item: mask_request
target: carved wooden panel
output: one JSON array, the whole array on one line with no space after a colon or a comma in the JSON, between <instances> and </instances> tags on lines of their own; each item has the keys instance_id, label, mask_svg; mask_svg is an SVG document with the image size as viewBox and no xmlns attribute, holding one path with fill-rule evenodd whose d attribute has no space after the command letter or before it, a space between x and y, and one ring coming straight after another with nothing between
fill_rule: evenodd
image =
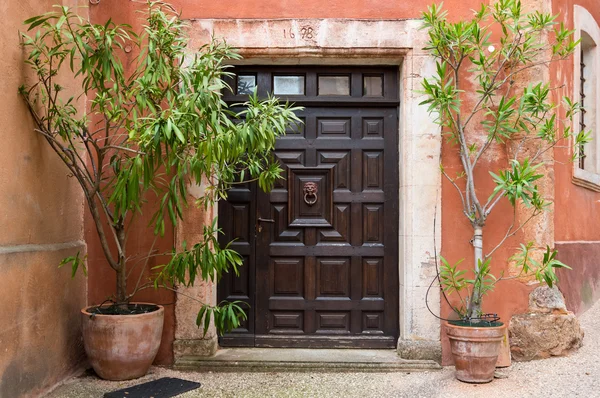
<instances>
[{"instance_id":1,"label":"carved wooden panel","mask_svg":"<svg viewBox=\"0 0 600 398\"><path fill-rule=\"evenodd\" d=\"M299 165L303 164L304 158L304 151L276 151L275 155L281 166L283 171L281 174L281 178L275 181L274 190L287 190L287 184L285 183L288 178L288 165Z\"/></svg>"},{"instance_id":2,"label":"carved wooden panel","mask_svg":"<svg viewBox=\"0 0 600 398\"><path fill-rule=\"evenodd\" d=\"M319 151L319 164L334 164L333 171L334 179L333 186L333 190L349 190L350 188L351 165L350 160L350 151Z\"/></svg>"},{"instance_id":3,"label":"carved wooden panel","mask_svg":"<svg viewBox=\"0 0 600 398\"><path fill-rule=\"evenodd\" d=\"M302 311L286 311L288 312L280 311L273 311L272 314L272 326L271 333L290 333L294 334L299 333L303 333L303 320L304 316Z\"/></svg>"},{"instance_id":4,"label":"carved wooden panel","mask_svg":"<svg viewBox=\"0 0 600 398\"><path fill-rule=\"evenodd\" d=\"M248 193L230 196L220 215L226 219L219 220L227 235L223 241L234 236L240 237L236 244L247 259L248 271L237 278L228 277L219 290L220 298L244 297L251 305L248 324L220 340L226 345L250 345L270 347L351 347L394 348L398 334L398 93L397 70L389 67L337 67L333 68L274 66L270 67L245 67L239 72L255 75L259 94L265 96L272 91L272 76L305 76L305 93L288 99L304 108L296 113L305 124L291 128L276 143L274 154L284 172L271 193L265 193L252 184L243 187ZM319 95L317 79L324 75L349 76L350 95L334 97ZM372 83L371 94L364 92L364 77L375 77L380 79ZM227 94L224 99L230 103L242 103L247 97Z\"/></svg>"},{"instance_id":5,"label":"carved wooden panel","mask_svg":"<svg viewBox=\"0 0 600 398\"><path fill-rule=\"evenodd\" d=\"M377 138L383 138L384 130L384 118L362 118L362 138L370 139Z\"/></svg>"},{"instance_id":6,"label":"carved wooden panel","mask_svg":"<svg viewBox=\"0 0 600 398\"><path fill-rule=\"evenodd\" d=\"M288 189L288 200L290 212L290 227L330 227L332 224L332 210L333 204L332 200L333 194L332 190L333 178L333 165L327 165L317 168L299 167L290 165L288 168L289 172L288 179L289 184ZM307 192L307 187L312 187L312 191Z\"/></svg>"},{"instance_id":7,"label":"carved wooden panel","mask_svg":"<svg viewBox=\"0 0 600 398\"><path fill-rule=\"evenodd\" d=\"M350 270L350 259L326 258L317 258L316 282L317 292L317 298L324 297L341 297L350 298L351 279Z\"/></svg>"},{"instance_id":8,"label":"carved wooden panel","mask_svg":"<svg viewBox=\"0 0 600 398\"><path fill-rule=\"evenodd\" d=\"M384 173L383 166L383 151L363 151L363 190L383 190Z\"/></svg>"},{"instance_id":9,"label":"carved wooden panel","mask_svg":"<svg viewBox=\"0 0 600 398\"><path fill-rule=\"evenodd\" d=\"M365 204L363 207L363 242L370 244L383 244L384 224L385 220L384 219L383 204Z\"/></svg>"},{"instance_id":10,"label":"carved wooden panel","mask_svg":"<svg viewBox=\"0 0 600 398\"><path fill-rule=\"evenodd\" d=\"M383 328L384 324L383 320L383 312L364 312L362 322L362 332L366 334L384 334Z\"/></svg>"},{"instance_id":11,"label":"carved wooden panel","mask_svg":"<svg viewBox=\"0 0 600 398\"><path fill-rule=\"evenodd\" d=\"M317 138L350 138L350 128L351 118L347 117L348 118L318 118L318 122Z\"/></svg>"},{"instance_id":12,"label":"carved wooden panel","mask_svg":"<svg viewBox=\"0 0 600 398\"><path fill-rule=\"evenodd\" d=\"M383 259L381 258L362 258L363 283L362 296L371 298L375 297L379 298L383 298L383 290L384 286L383 281L384 276Z\"/></svg>"},{"instance_id":13,"label":"carved wooden panel","mask_svg":"<svg viewBox=\"0 0 600 398\"><path fill-rule=\"evenodd\" d=\"M350 333L350 312L317 312L317 333Z\"/></svg>"},{"instance_id":14,"label":"carved wooden panel","mask_svg":"<svg viewBox=\"0 0 600 398\"><path fill-rule=\"evenodd\" d=\"M271 269L269 273L272 278L271 283L271 291L273 296L303 296L304 274L303 258L273 258L271 261Z\"/></svg>"},{"instance_id":15,"label":"carved wooden panel","mask_svg":"<svg viewBox=\"0 0 600 398\"><path fill-rule=\"evenodd\" d=\"M350 230L350 216L351 204L335 204L333 212L333 229L319 229L319 242L332 242L345 243L349 244Z\"/></svg>"}]
</instances>

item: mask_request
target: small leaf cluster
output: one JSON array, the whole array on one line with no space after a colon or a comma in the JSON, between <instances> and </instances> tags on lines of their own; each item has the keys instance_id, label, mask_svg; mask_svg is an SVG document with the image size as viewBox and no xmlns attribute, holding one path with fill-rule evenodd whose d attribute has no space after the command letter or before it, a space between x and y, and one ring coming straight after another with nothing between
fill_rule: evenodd
<instances>
[{"instance_id":1,"label":"small leaf cluster","mask_svg":"<svg viewBox=\"0 0 600 398\"><path fill-rule=\"evenodd\" d=\"M223 301L217 306L213 306L203 305L198 314L196 320L196 324L199 328L202 327L204 335L209 331L211 317L213 319L217 330L221 335L239 327L243 321L247 320L247 314L242 305L248 305L244 302L238 301L229 302Z\"/></svg>"},{"instance_id":2,"label":"small leaf cluster","mask_svg":"<svg viewBox=\"0 0 600 398\"><path fill-rule=\"evenodd\" d=\"M63 259L59 264L59 269L66 265L71 265L71 276L73 279L76 275L79 268L81 268L85 276L87 276L87 270L86 263L87 255L82 257L80 252L78 251L75 256L70 256Z\"/></svg>"},{"instance_id":3,"label":"small leaf cluster","mask_svg":"<svg viewBox=\"0 0 600 398\"><path fill-rule=\"evenodd\" d=\"M481 300L484 295L493 290L498 279L490 272L491 258L488 258L484 261L479 261L478 265L473 273L473 278L469 279L465 278L466 270L457 267L465 259L461 259L452 265L442 256L439 257L441 263L439 276L442 289L448 295L455 293L459 296L460 305L452 308L463 320L469 317L468 312L469 304L474 293L478 291L476 300ZM466 298L461 295L462 291L467 291ZM479 316L482 314L472 314L471 315Z\"/></svg>"},{"instance_id":4,"label":"small leaf cluster","mask_svg":"<svg viewBox=\"0 0 600 398\"><path fill-rule=\"evenodd\" d=\"M501 170L498 175L490 171L490 173L496 185L490 199L495 197L501 191L514 207L518 201L529 207L533 206L536 210L541 211L549 204L541 196L537 186L532 183L544 176L535 172L543 164L539 163L532 166L527 158L522 162L511 160L510 163L511 168L507 170Z\"/></svg>"},{"instance_id":5,"label":"small leaf cluster","mask_svg":"<svg viewBox=\"0 0 600 398\"><path fill-rule=\"evenodd\" d=\"M469 317L467 310L472 296L477 291L476 300L481 300L485 294L491 292L498 281L519 277L534 276L539 283L545 283L552 288L558 281L555 269L561 268L570 269L572 268L557 259L558 251L547 246L540 262L534 259L535 247L533 241L526 244L521 244L519 252L509 259L515 262L515 266L520 270L519 274L513 277L505 277L503 273L498 279L491 272L491 257L486 258L484 262L479 261L477 267L472 271L473 279L466 278L467 270L458 267L464 260L463 258L451 265L444 257L440 255L440 267L439 278L442 290L449 295L456 293L459 299L459 305L452 308L463 320ZM481 316L481 312L470 316ZM467 293L465 297L461 296L463 292Z\"/></svg>"},{"instance_id":6,"label":"small leaf cluster","mask_svg":"<svg viewBox=\"0 0 600 398\"><path fill-rule=\"evenodd\" d=\"M552 287L559 281L554 270L562 268L570 269L572 268L563 263L556 258L558 252L547 246L542 258L541 262L534 259L532 255L534 247L533 241L526 244L520 244L520 251L511 258L522 271L525 274L529 274L533 272L537 280L541 282L545 282L549 287Z\"/></svg>"}]
</instances>

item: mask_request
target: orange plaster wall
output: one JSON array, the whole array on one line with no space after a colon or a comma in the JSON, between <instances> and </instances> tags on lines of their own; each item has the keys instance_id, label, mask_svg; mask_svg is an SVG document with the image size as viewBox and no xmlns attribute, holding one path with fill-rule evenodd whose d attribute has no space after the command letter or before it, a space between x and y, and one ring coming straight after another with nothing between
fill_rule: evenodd
<instances>
[{"instance_id":1,"label":"orange plaster wall","mask_svg":"<svg viewBox=\"0 0 600 398\"><path fill-rule=\"evenodd\" d=\"M0 326L0 397L10 398L39 396L57 383L82 368L84 357L80 326L80 309L86 305L86 280L81 273L72 281L70 267L57 268L63 258L87 251L83 238L83 195L75 179L68 177L68 170L43 138L34 131L34 125L24 101L18 94L18 87L25 83L33 84L35 79L28 66L24 64L25 54L19 43L19 31L24 31L22 23L25 19L51 11L54 4L74 5L81 4L82 0L23 0L0 2L0 12L4 18L0 28L0 68L2 75L0 82L0 184ZM65 79L60 75L54 80L66 87L64 93L74 93L72 79ZM85 98L79 98L79 106L83 111Z\"/></svg>"},{"instance_id":2,"label":"orange plaster wall","mask_svg":"<svg viewBox=\"0 0 600 398\"><path fill-rule=\"evenodd\" d=\"M384 0L366 2L355 0L345 1L295 0L264 0L260 2L247 0L238 1L234 4L221 2L200 2L189 0L174 0L170 2L177 9L182 11L182 17L186 19L203 18L356 18L394 19L415 18L432 2L419 1L415 2L392 2ZM89 300L91 304L102 302L107 296L113 293L114 277L112 272L104 263L103 257L93 229L93 225L88 217L86 221L86 238L90 246L89 268L90 272ZM132 24L136 29L140 27L139 15L134 11L142 9L146 5L119 0L102 0L98 5L90 5L90 15L93 22L103 23L110 17L116 22ZM157 358L158 363L166 364L172 361L172 343L174 338L175 322L172 306L166 306L165 328L161 349ZM152 232L144 228L143 222L138 222L138 226L131 240L129 249L131 253L140 248L148 248L152 241ZM447 2L446 6L452 9L452 18L458 18L470 15L471 10L479 2L473 1L456 1L451 4ZM161 303L174 301L174 295L170 292L143 291L144 299ZM169 231L170 235L163 240L162 249L168 251L172 247L173 231Z\"/></svg>"},{"instance_id":3,"label":"orange plaster wall","mask_svg":"<svg viewBox=\"0 0 600 398\"><path fill-rule=\"evenodd\" d=\"M316 0L286 0L238 1L234 3L173 0L175 7L183 11L183 18L341 18L376 18L389 19L416 18L432 1L394 2L379 0L367 2L354 0L325 2ZM594 209L595 194L570 185L570 176L567 169L556 166L556 207L559 211L555 219L556 227L556 240L577 239L594 239L593 218L588 216ZM472 247L469 242L472 237L472 229L460 209L460 200L453 187L446 181L442 185L442 253L449 261L454 262L461 258L472 259ZM508 320L513 314L526 311L528 294L532 288L518 281L504 281L486 298L483 311L499 313L503 320ZM119 0L102 0L99 5L91 6L91 14L94 22L102 23L110 16L119 21L137 24L133 8L141 5ZM488 250L500 240L509 225L512 208L505 202L499 204L490 218L484 232L484 248ZM486 169L497 170L506 165L506 155L502 148L494 148L484 162L477 177L482 196L487 198L493 187ZM494 254L492 266L496 275L506 268L507 261L524 238L519 233ZM479 1L446 1L445 6L450 12L451 20L469 17L472 9L477 8ZM446 169L451 173L459 170L455 147L444 144L442 154ZM450 313L448 306L442 302L442 315L446 316ZM448 363L448 350L444 349L444 362ZM107 288L91 287L90 291L99 291ZM470 268L474 265L466 260L463 265ZM578 206L570 207L574 196ZM554 3L569 3L562 0L555 0ZM167 322L165 328L173 327ZM585 0L590 4L596 0Z\"/></svg>"},{"instance_id":4,"label":"orange plaster wall","mask_svg":"<svg viewBox=\"0 0 600 398\"><path fill-rule=\"evenodd\" d=\"M574 269L561 271L559 275L561 280L560 287L565 295L569 309L581 313L591 306L600 296L600 263L598 255L600 251L600 193L572 184L572 164L568 162L572 152L564 149L555 150L556 161L555 165L556 193L555 232L556 245L560 259ZM559 13L569 28L573 29L573 9L575 4L582 6L600 23L600 8L597 0L553 0L553 13ZM565 85L555 93L557 101L564 95L573 98L573 62L570 58L568 61L553 66L551 75L556 77L556 86ZM579 102L579 97L573 99Z\"/></svg>"}]
</instances>

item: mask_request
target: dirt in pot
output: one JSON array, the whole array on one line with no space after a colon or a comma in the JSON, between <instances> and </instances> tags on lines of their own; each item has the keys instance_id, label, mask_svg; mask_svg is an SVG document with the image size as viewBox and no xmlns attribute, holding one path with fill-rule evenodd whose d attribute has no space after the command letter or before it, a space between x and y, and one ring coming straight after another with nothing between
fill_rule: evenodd
<instances>
[{"instance_id":1,"label":"dirt in pot","mask_svg":"<svg viewBox=\"0 0 600 398\"><path fill-rule=\"evenodd\" d=\"M93 307L88 310L91 314L98 315L136 315L153 312L158 310L160 308L156 305L150 304L113 304L106 306L99 306Z\"/></svg>"},{"instance_id":2,"label":"dirt in pot","mask_svg":"<svg viewBox=\"0 0 600 398\"><path fill-rule=\"evenodd\" d=\"M498 321L487 321L479 319L480 320L452 320L447 322L455 326L470 327L498 327L503 326L503 323Z\"/></svg>"}]
</instances>

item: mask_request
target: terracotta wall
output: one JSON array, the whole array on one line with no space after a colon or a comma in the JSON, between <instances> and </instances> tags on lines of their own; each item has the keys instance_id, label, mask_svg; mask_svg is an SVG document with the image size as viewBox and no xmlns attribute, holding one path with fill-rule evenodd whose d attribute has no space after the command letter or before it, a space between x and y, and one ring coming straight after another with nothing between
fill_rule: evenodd
<instances>
[{"instance_id":1,"label":"terracotta wall","mask_svg":"<svg viewBox=\"0 0 600 398\"><path fill-rule=\"evenodd\" d=\"M77 5L77 0L23 0L0 2L0 13L4 16L0 29L1 69L0 91L0 188L0 303L0 397L37 396L79 368L84 357L80 332L79 310L86 304L86 279L81 275L72 281L70 269L57 269L60 260L79 251L86 252L83 237L83 197L75 180L67 177L68 171L43 139L33 131L33 124L23 101L17 94L18 86L32 77L23 63L24 55L19 43L18 31L22 29L22 20L49 11L53 4Z\"/></svg>"},{"instance_id":2,"label":"terracotta wall","mask_svg":"<svg viewBox=\"0 0 600 398\"><path fill-rule=\"evenodd\" d=\"M205 18L225 19L230 18L369 18L395 19L418 18L421 12L430 2L392 2L384 0L370 1L366 7L364 2L356 0L323 2L316 0L264 0L260 2L246 0L234 2L235 4L219 2L200 2L189 0L173 0L169 2L177 9L182 11L182 17L186 19ZM104 264L99 247L95 239L89 218L86 224L86 238L90 245L90 288L89 299L92 304L100 302L113 292L114 277ZM139 15L134 11L143 8L144 4L115 0L101 0L100 4L90 6L90 15L93 22L103 23L110 17L117 22L128 23L139 28ZM157 359L157 363L168 363L173 360L171 348L174 336L175 322L172 309L169 305L166 309L165 329L161 350ZM456 19L470 15L471 9L480 2L471 0L446 2L446 6L452 10L452 17ZM175 299L171 292L145 291L143 297L154 302L171 302ZM134 244L141 248L150 244L152 240L151 233L140 223ZM163 249L171 249L170 235L161 244ZM180 325L179 330L188 329ZM457 236L452 231L450 236ZM468 244L469 237L464 239Z\"/></svg>"},{"instance_id":3,"label":"terracotta wall","mask_svg":"<svg viewBox=\"0 0 600 398\"><path fill-rule=\"evenodd\" d=\"M559 276L561 280L560 287L566 298L568 307L579 314L590 307L600 296L600 193L573 184L572 179L573 172L572 166L568 161L571 154L563 150L556 150L555 155L557 161L555 165L556 202L555 223L555 237L560 259L572 267L573 271L565 270L560 272ZM573 29L573 9L576 4L585 8L600 25L600 8L597 0L553 0L553 12L561 15L569 28ZM558 98L567 95L573 97L573 61L570 60L554 67L551 73L557 80L558 85L565 83L563 88L555 93Z\"/></svg>"},{"instance_id":4,"label":"terracotta wall","mask_svg":"<svg viewBox=\"0 0 600 398\"><path fill-rule=\"evenodd\" d=\"M190 0L171 0L172 4L183 12L183 18L262 18L374 18L391 19L416 18L433 1L393 2L386 0L377 0L366 2L355 0L325 2L317 0L244 0L233 3L223 2L198 2ZM552 212L534 228L529 229L507 241L503 248L495 253L493 265L496 276L508 267L507 260L515 251L520 243L535 238L550 244L555 241L599 240L593 227L597 218L592 216L597 194L572 185L570 181L570 166L557 165L548 169L549 177L544 184L544 194L550 198L556 197L556 217ZM445 180L442 186L442 252L447 259L453 262L461 258L472 258L472 247L469 242L472 236L472 230L460 209L460 200L450 184ZM496 312L505 320L509 320L512 314L527 311L527 296L533 286L517 281L504 281L486 299L484 311ZM102 0L99 5L91 6L91 14L94 22L103 23L109 16L135 25L138 17L134 11L140 4L118 0ZM500 241L510 223L507 215L513 212L508 202L501 202L489 219L484 238L484 248L488 250ZM500 147L494 147L487 158L483 159L482 170L477 176L484 197L494 189L486 169L498 170L506 164L506 151ZM475 0L464 1L452 0L444 3L452 19L468 18L481 1ZM445 144L442 151L443 162L450 173L459 169L456 148ZM90 289L90 299L99 300L112 282L92 282ZM569 20L573 0L554 0L554 12L560 12ZM570 76L568 69L554 69L539 71L556 77L555 83ZM551 0L528 0L524 1L525 7L545 7L549 12ZM564 285L582 275L576 271L566 277ZM538 75L532 74L523 78L524 82L538 80ZM100 272L95 259L91 263L92 272ZM174 329L170 317L165 326L167 330ZM148 297L157 300L172 297L167 295ZM443 315L449 315L449 307L443 304ZM148 236L140 232L141 241L148 242ZM167 360L165 347L160 361ZM590 8L594 0L578 0L588 3ZM465 260L464 267L473 267ZM164 345L170 345L170 341L163 341ZM572 307L574 301L568 296Z\"/></svg>"}]
</instances>

